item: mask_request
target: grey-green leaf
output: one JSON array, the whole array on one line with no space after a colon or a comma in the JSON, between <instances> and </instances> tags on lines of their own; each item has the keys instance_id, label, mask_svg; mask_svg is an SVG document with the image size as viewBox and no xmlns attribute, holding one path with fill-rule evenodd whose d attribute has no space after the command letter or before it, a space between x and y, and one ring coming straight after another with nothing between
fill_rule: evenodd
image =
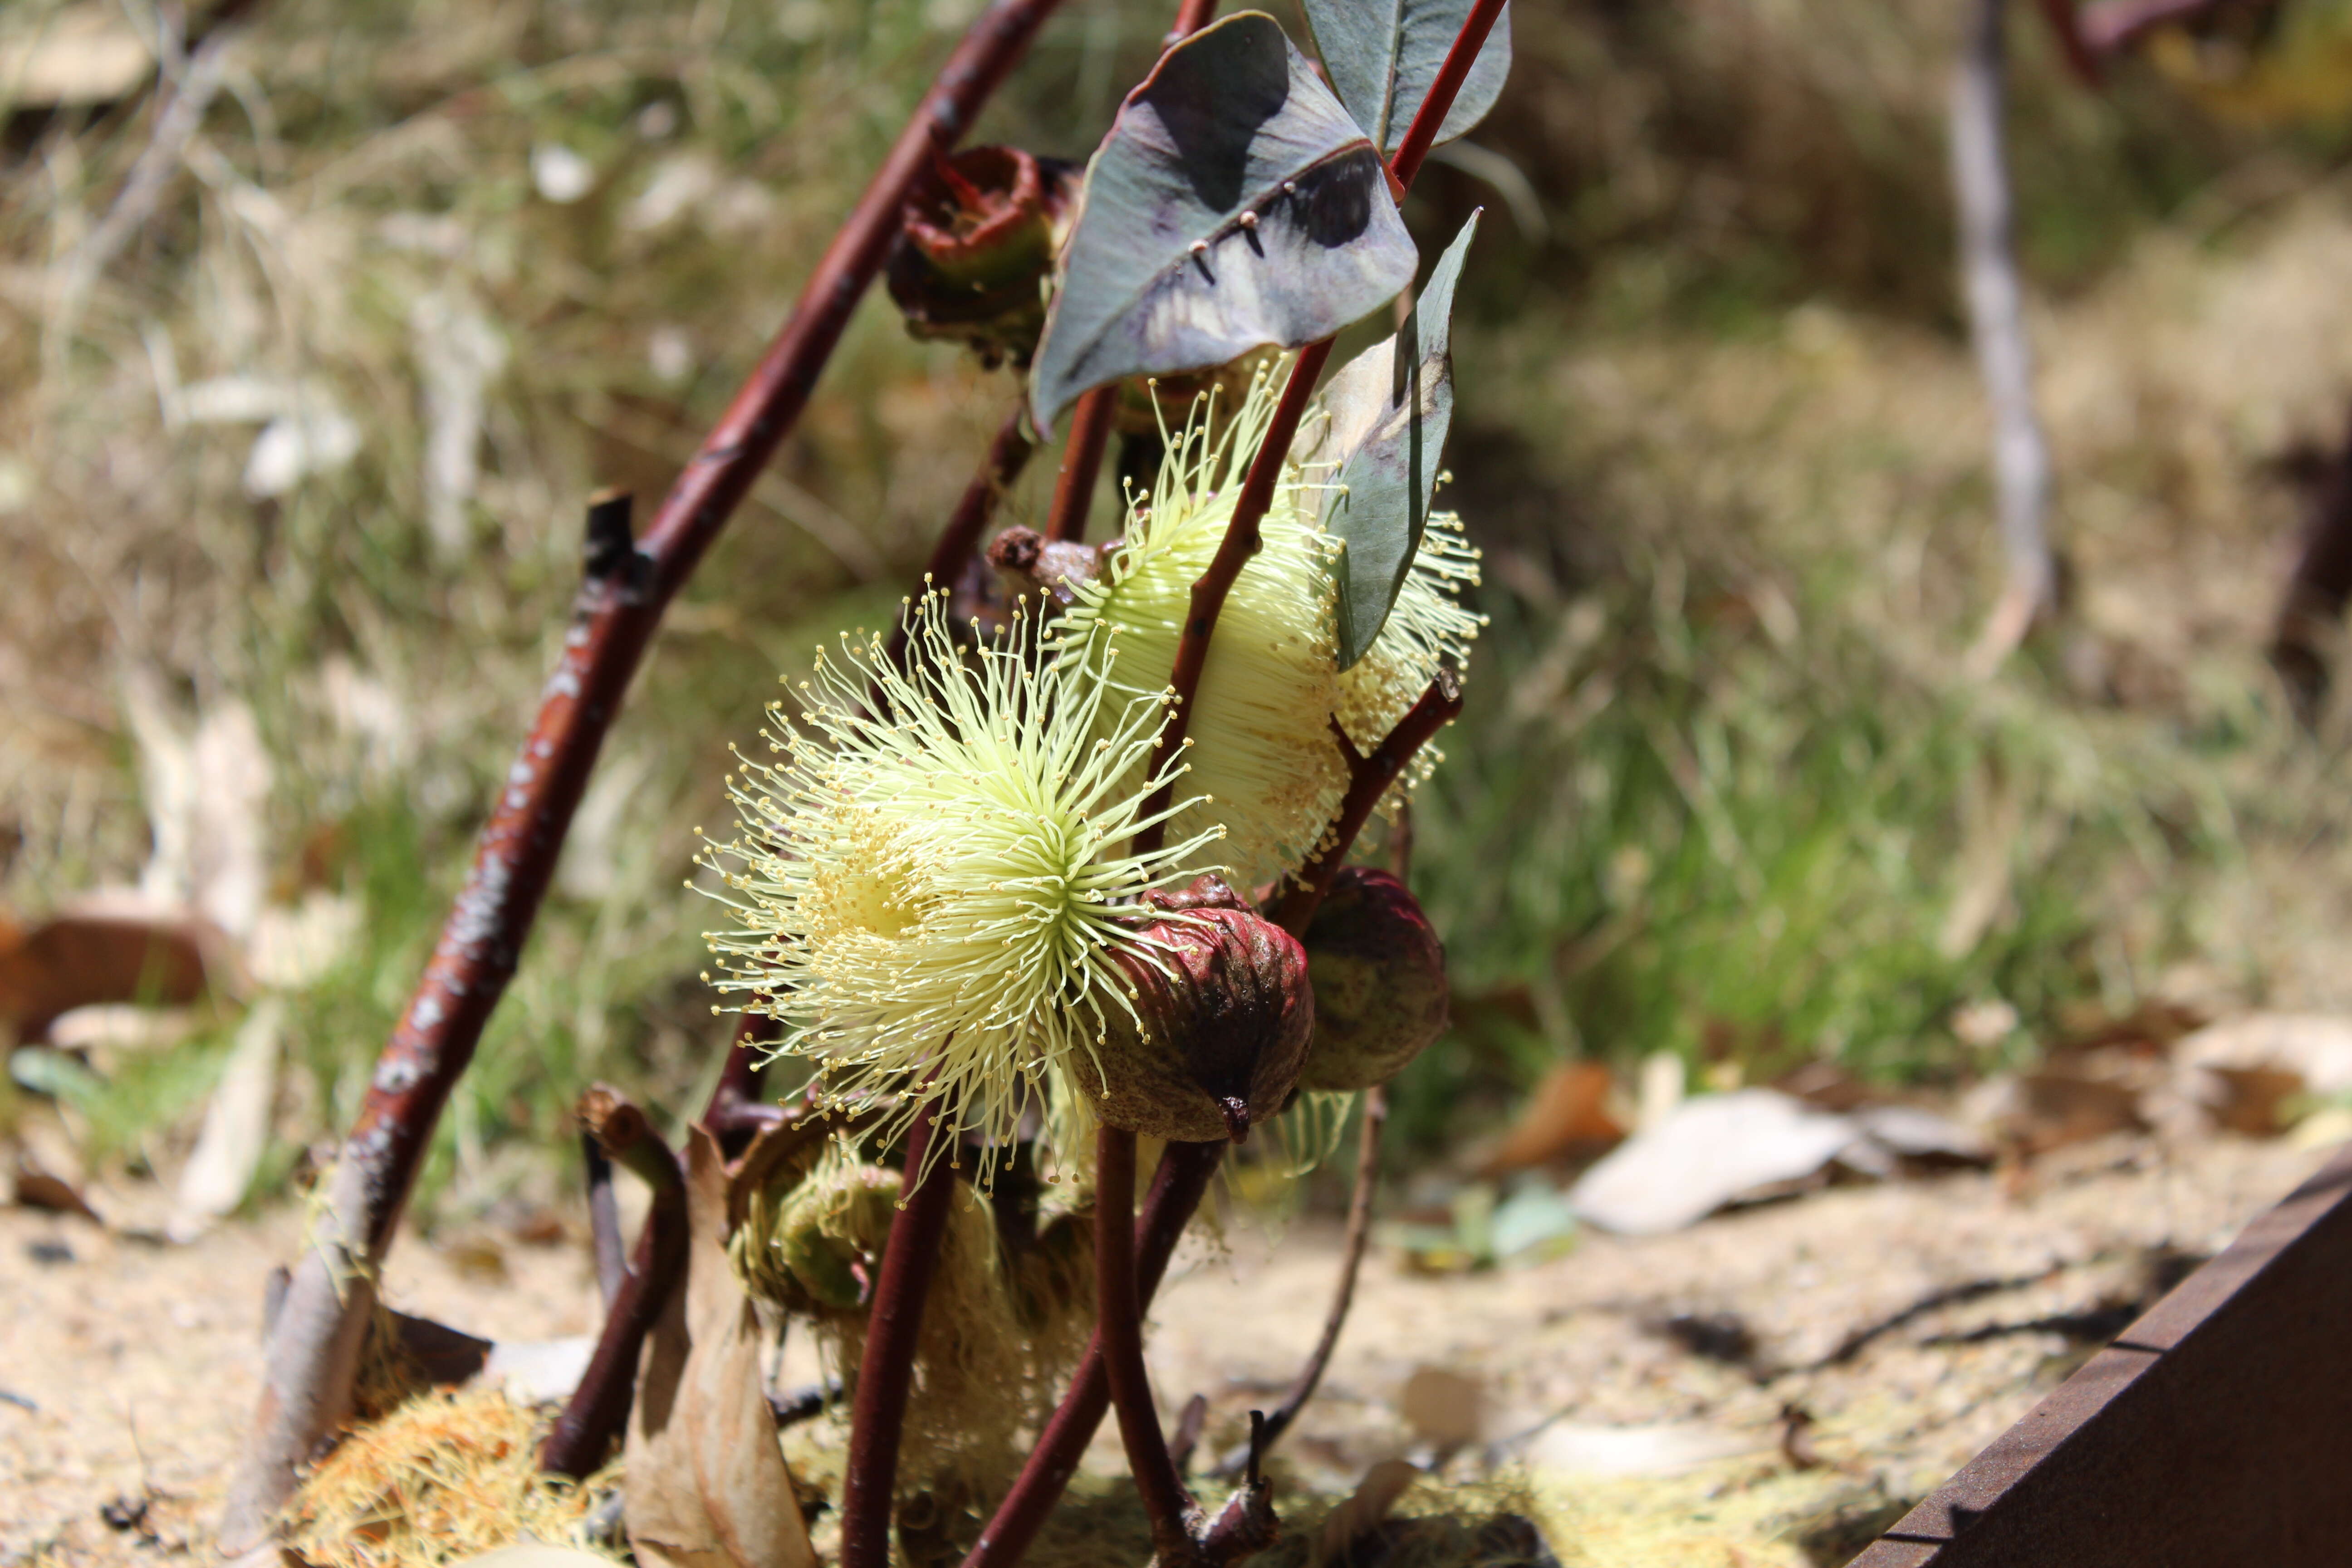
<instances>
[{"instance_id":1,"label":"grey-green leaf","mask_svg":"<svg viewBox=\"0 0 2352 1568\"><path fill-rule=\"evenodd\" d=\"M1385 156L1395 153L1470 11L1473 0L1304 0L1318 52L1337 93ZM1494 107L1511 64L1509 10L1507 6L1497 18L1442 124L1436 141L1446 142L1466 133Z\"/></svg>"},{"instance_id":2,"label":"grey-green leaf","mask_svg":"<svg viewBox=\"0 0 2352 1568\"><path fill-rule=\"evenodd\" d=\"M1456 284L1480 215L1475 212L1438 260L1399 334L1359 353L1331 379L1322 393L1326 418L1304 425L1292 454L1301 464L1323 467L1330 477L1320 493L1320 526L1346 544L1339 569L1338 630L1339 668L1350 668L1371 647L1389 616L1425 529L1452 411L1450 317Z\"/></svg>"},{"instance_id":3,"label":"grey-green leaf","mask_svg":"<svg viewBox=\"0 0 2352 1568\"><path fill-rule=\"evenodd\" d=\"M1032 371L1032 416L1046 431L1084 391L1129 375L1173 373L1221 365L1263 344L1295 347L1321 339L1410 287L1418 258L1391 195L1381 156L1270 16L1249 11L1229 16L1172 48L1127 100L1090 165L1080 212L1060 260L1055 296Z\"/></svg>"}]
</instances>

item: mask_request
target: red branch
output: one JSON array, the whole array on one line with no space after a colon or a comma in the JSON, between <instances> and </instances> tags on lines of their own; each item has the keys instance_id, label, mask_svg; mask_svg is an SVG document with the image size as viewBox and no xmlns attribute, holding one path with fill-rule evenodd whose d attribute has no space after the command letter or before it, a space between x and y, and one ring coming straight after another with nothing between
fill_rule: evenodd
<instances>
[{"instance_id":1,"label":"red branch","mask_svg":"<svg viewBox=\"0 0 2352 1568\"><path fill-rule=\"evenodd\" d=\"M961 1568L1008 1568L1021 1558L1068 1483L1110 1404L1109 1385L1097 1331L1065 1394L1013 1484ZM1213 1177L1226 1147L1225 1143L1170 1143L1161 1157L1135 1233L1138 1304L1147 1306L1162 1278L1176 1246Z\"/></svg>"},{"instance_id":2,"label":"red branch","mask_svg":"<svg viewBox=\"0 0 2352 1568\"><path fill-rule=\"evenodd\" d=\"M584 584L537 719L478 838L474 861L425 973L380 1058L269 1342L261 1404L223 1525L223 1546L236 1552L262 1544L302 1465L343 1419L381 1262L440 1113L513 973L598 751L667 603L687 579L805 405L814 383L898 230L901 210L938 149L956 142L1058 0L995 0L961 41L813 274L789 320L672 489L640 547Z\"/></svg>"},{"instance_id":3,"label":"red branch","mask_svg":"<svg viewBox=\"0 0 2352 1568\"><path fill-rule=\"evenodd\" d=\"M2082 16L2076 10L2076 0L2037 0L2044 20L2055 38L2071 71L2081 85L2094 89L2101 85L2101 65L2085 35Z\"/></svg>"},{"instance_id":4,"label":"red branch","mask_svg":"<svg viewBox=\"0 0 2352 1568\"><path fill-rule=\"evenodd\" d=\"M688 1234L683 1176L676 1155L652 1131L643 1111L611 1089L598 1084L582 1097L581 1118L587 1131L606 1154L646 1180L654 1202L642 1225L632 1259L609 1308L604 1331L578 1385L541 1448L541 1471L580 1479L602 1465L628 1418L640 1350L687 1266Z\"/></svg>"},{"instance_id":5,"label":"red branch","mask_svg":"<svg viewBox=\"0 0 2352 1568\"><path fill-rule=\"evenodd\" d=\"M1135 1133L1105 1124L1098 1131L1096 1176L1097 1344L1108 1383L1130 1471L1150 1519L1159 1568L1180 1568L1197 1555L1193 1531L1197 1512L1172 1462L1153 1402L1143 1350L1141 1310L1134 1252L1133 1207L1136 1149Z\"/></svg>"},{"instance_id":6,"label":"red branch","mask_svg":"<svg viewBox=\"0 0 2352 1568\"><path fill-rule=\"evenodd\" d=\"M1428 152L1433 145L1444 122L1503 8L1506 0L1476 0L1390 162L1390 173L1400 187L1410 189Z\"/></svg>"},{"instance_id":7,"label":"red branch","mask_svg":"<svg viewBox=\"0 0 2352 1568\"><path fill-rule=\"evenodd\" d=\"M898 1449L925 1303L939 1264L945 1226L959 1183L948 1160L927 1157L930 1140L940 1131L936 1120L939 1100L933 1096L919 1104L907 1137L899 1208L890 1226L879 1270L853 1405L851 1433L840 1508L841 1529L840 1568L890 1568L890 1531ZM955 1136L951 1122L944 1135Z\"/></svg>"},{"instance_id":8,"label":"red branch","mask_svg":"<svg viewBox=\"0 0 2352 1568\"><path fill-rule=\"evenodd\" d=\"M1451 672L1444 672L1370 753L1359 753L1334 722L1334 732L1349 763L1350 779L1338 818L1322 851L1304 866L1273 904L1268 917L1296 937L1302 935L1362 827L1413 755L1463 710L1460 689Z\"/></svg>"},{"instance_id":9,"label":"red branch","mask_svg":"<svg viewBox=\"0 0 2352 1568\"><path fill-rule=\"evenodd\" d=\"M1079 399L1064 451L1045 537L1051 541L1084 542L1087 518L1104 452L1114 424L1119 395L1119 385L1115 383L1091 391Z\"/></svg>"},{"instance_id":10,"label":"red branch","mask_svg":"<svg viewBox=\"0 0 2352 1568\"><path fill-rule=\"evenodd\" d=\"M1316 1392L1330 1361L1349 1312L1369 1238L1378 1174L1381 1141L1387 1112L1384 1087L1375 1086L1365 1091L1358 1162L1347 1226L1340 1279L1318 1342L1293 1384L1254 1436L1253 1458L1260 1457L1284 1435Z\"/></svg>"},{"instance_id":11,"label":"red branch","mask_svg":"<svg viewBox=\"0 0 2352 1568\"><path fill-rule=\"evenodd\" d=\"M1024 428L1022 405L1018 402L997 431L977 472L970 482L934 547L925 572L926 585L950 590L976 549L1003 497L1025 467L1034 448ZM908 634L903 619L891 634L887 655L893 664L902 664Z\"/></svg>"}]
</instances>

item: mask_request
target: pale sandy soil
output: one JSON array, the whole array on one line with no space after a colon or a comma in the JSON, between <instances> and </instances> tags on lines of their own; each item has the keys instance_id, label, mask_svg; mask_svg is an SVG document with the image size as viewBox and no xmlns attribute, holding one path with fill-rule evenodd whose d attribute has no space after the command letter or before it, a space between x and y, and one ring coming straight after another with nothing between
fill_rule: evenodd
<instances>
[{"instance_id":1,"label":"pale sandy soil","mask_svg":"<svg viewBox=\"0 0 2352 1568\"><path fill-rule=\"evenodd\" d=\"M1771 1564L1839 1561L1837 1536L1925 1491L2029 1407L2087 1352L2083 1337L2024 1325L2144 1299L2152 1255L2209 1254L2321 1162L2316 1151L2222 1138L2168 1147L2146 1140L2084 1146L2052 1158L2024 1184L1987 1174L1830 1191L1646 1241L1588 1235L1570 1255L1531 1268L1440 1279L1409 1275L1389 1256L1373 1257L1325 1391L1285 1450L1297 1481L1339 1487L1390 1455L1428 1456L1397 1410L1401 1386L1420 1367L1457 1371L1481 1388L1480 1439L1450 1460L1448 1475L1535 1473L1536 1506L1567 1563ZM254 1394L263 1280L298 1237L299 1215L285 1210L178 1248L132 1242L61 1216L5 1210L0 1227L0 1562L139 1563L198 1555ZM1276 1238L1235 1222L1222 1257L1200 1248L1160 1301L1152 1352L1156 1384L1171 1410L1196 1390L1212 1399L1211 1450L1293 1373L1322 1320L1338 1240L1335 1227L1301 1223ZM487 1335L530 1339L587 1331L595 1316L586 1257L576 1243L538 1247L506 1239L495 1249L401 1246L389 1269L394 1304ZM1695 1355L1659 1326L1675 1314L1735 1315L1755 1342L1744 1366ZM1840 1366L1816 1367L1851 1333L1893 1318L1935 1292L1982 1280L2025 1281L1905 1321ZM1591 1475L1634 1443L1718 1457L1666 1477ZM1786 1404L1808 1413L1818 1468L1793 1466L1780 1446ZM116 1529L100 1510L145 1498L144 1517ZM1969 1342L1927 1342L1984 1329L2001 1331ZM1636 1440L1610 1429L1664 1427Z\"/></svg>"}]
</instances>

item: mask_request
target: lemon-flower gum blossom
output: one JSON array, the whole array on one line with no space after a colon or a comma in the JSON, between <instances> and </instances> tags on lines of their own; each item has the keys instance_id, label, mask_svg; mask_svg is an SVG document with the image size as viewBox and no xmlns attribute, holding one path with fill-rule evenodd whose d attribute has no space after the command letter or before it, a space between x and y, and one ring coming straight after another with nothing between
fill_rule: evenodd
<instances>
[{"instance_id":1,"label":"lemon-flower gum blossom","mask_svg":"<svg viewBox=\"0 0 2352 1568\"><path fill-rule=\"evenodd\" d=\"M738 911L739 926L707 935L721 971L712 984L784 1026L775 1051L814 1060L829 1102L857 1108L899 1094L894 1123L911 1118L918 1093L942 1102L960 1125L982 1134L982 1181L1029 1104L1042 1104L1063 1158L1087 1115L1066 1079L1066 1058L1102 1038L1108 1009L1132 1010L1113 955L1152 946L1139 931L1142 893L1181 881L1217 835L1208 826L1149 855L1130 852L1150 794L1180 767L1152 752L1168 704L1165 691L1122 694L1073 665L1039 658L1034 624L1018 616L1008 635L962 655L949 636L943 595L929 593L908 607L907 668L893 667L878 637L842 640L839 659L820 655L797 721L772 704L766 738L779 763L743 762L728 784L740 818L740 837L697 858L724 879L713 895Z\"/></svg>"},{"instance_id":2,"label":"lemon-flower gum blossom","mask_svg":"<svg viewBox=\"0 0 2352 1568\"><path fill-rule=\"evenodd\" d=\"M1238 574L1218 619L1187 727L1194 748L1186 786L1200 797L1175 816L1171 833L1198 836L1221 824L1230 835L1213 852L1236 885L1248 887L1294 869L1314 850L1344 796L1348 770L1328 725L1339 698L1333 615L1337 587L1330 568L1336 543L1318 530L1302 504L1306 489L1295 469L1286 474L1260 526L1261 548ZM1238 409L1212 435L1214 396L1204 397L1162 465L1148 504L1132 512L1125 539L1109 549L1100 575L1079 585L1052 639L1057 664L1088 670L1128 697L1157 689L1171 679L1193 586L1216 555L1276 401L1283 368L1259 374Z\"/></svg>"},{"instance_id":3,"label":"lemon-flower gum blossom","mask_svg":"<svg viewBox=\"0 0 2352 1568\"><path fill-rule=\"evenodd\" d=\"M1444 668L1461 673L1486 617L1463 606L1459 596L1480 583L1479 552L1467 542L1457 513L1433 512L1386 623L1362 658L1340 675L1337 718L1350 742L1362 752L1378 745L1422 697ZM1424 781L1443 755L1432 745L1422 746L1399 784L1410 787Z\"/></svg>"}]
</instances>

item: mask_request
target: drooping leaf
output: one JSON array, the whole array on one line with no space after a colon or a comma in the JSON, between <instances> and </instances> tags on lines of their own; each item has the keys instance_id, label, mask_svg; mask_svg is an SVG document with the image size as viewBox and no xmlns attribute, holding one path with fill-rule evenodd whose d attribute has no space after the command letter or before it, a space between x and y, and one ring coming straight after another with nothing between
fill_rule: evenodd
<instances>
[{"instance_id":1,"label":"drooping leaf","mask_svg":"<svg viewBox=\"0 0 2352 1568\"><path fill-rule=\"evenodd\" d=\"M1395 153L1470 11L1473 0L1304 0L1308 20L1322 61L1337 93L1385 156ZM1509 8L1504 7L1443 121L1436 140L1441 142L1465 135L1492 109L1508 75L1511 60Z\"/></svg>"},{"instance_id":2,"label":"drooping leaf","mask_svg":"<svg viewBox=\"0 0 2352 1568\"><path fill-rule=\"evenodd\" d=\"M687 1177L689 1247L685 1289L674 1291L647 1344L626 1436L623 1519L638 1562L667 1568L814 1568L815 1559L781 1450L761 1381L762 1339L751 1304L726 1257L727 1184L723 1158L709 1131L698 1126L688 1130Z\"/></svg>"},{"instance_id":3,"label":"drooping leaf","mask_svg":"<svg viewBox=\"0 0 2352 1568\"><path fill-rule=\"evenodd\" d=\"M1265 344L1296 347L1327 336L1409 287L1418 258L1390 194L1381 158L1270 16L1248 11L1227 17L1172 48L1126 100L1090 166L1078 217L1059 262L1056 294L1034 362L1031 395L1035 424L1046 430L1082 392L1124 376L1215 367Z\"/></svg>"},{"instance_id":4,"label":"drooping leaf","mask_svg":"<svg viewBox=\"0 0 2352 1568\"><path fill-rule=\"evenodd\" d=\"M1362 657L1378 636L1402 587L1425 526L1451 415L1450 316L1455 286L1480 215L1475 213L1439 259L1400 333L1359 353L1333 377L1322 395L1328 418L1304 426L1293 454L1302 464L1325 466L1331 478L1320 494L1321 527L1347 545L1339 571L1339 665L1344 670Z\"/></svg>"}]
</instances>

